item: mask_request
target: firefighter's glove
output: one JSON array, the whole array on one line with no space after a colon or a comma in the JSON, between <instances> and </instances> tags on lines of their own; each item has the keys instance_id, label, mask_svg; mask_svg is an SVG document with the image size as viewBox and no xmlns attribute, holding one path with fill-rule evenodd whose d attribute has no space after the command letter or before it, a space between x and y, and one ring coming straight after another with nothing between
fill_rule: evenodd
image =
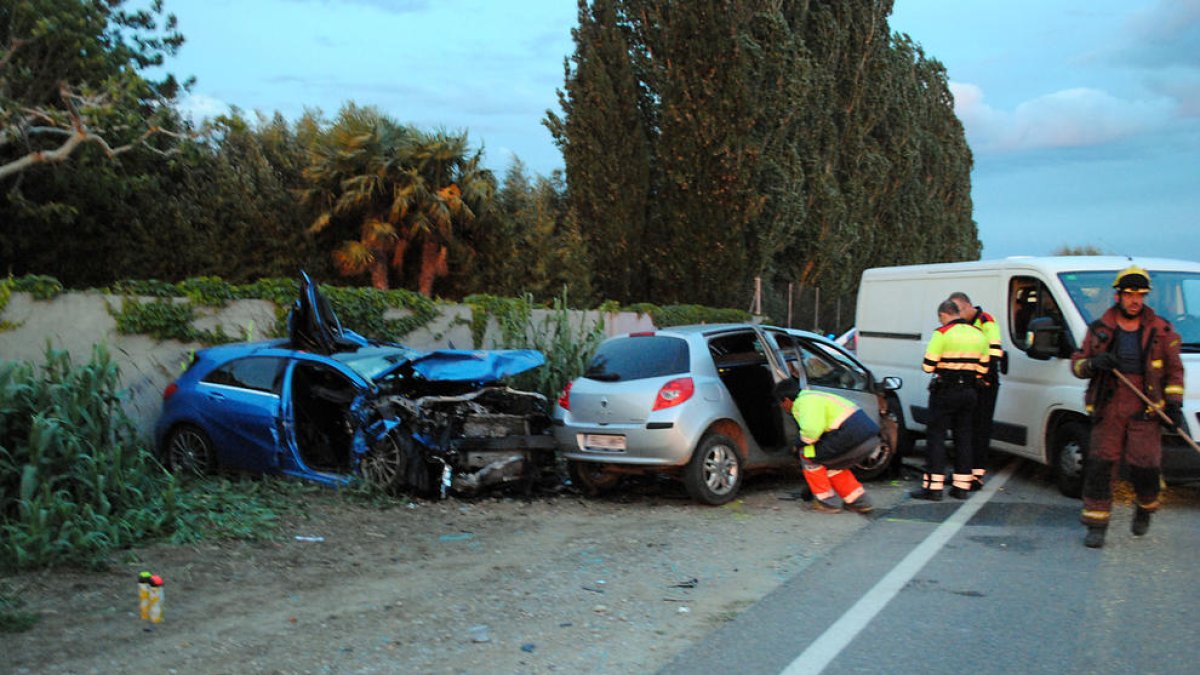
<instances>
[{"instance_id":1,"label":"firefighter's glove","mask_svg":"<svg viewBox=\"0 0 1200 675\"><path fill-rule=\"evenodd\" d=\"M1180 403L1166 403L1162 411L1170 418L1172 427L1185 432L1187 429Z\"/></svg>"},{"instance_id":2,"label":"firefighter's glove","mask_svg":"<svg viewBox=\"0 0 1200 675\"><path fill-rule=\"evenodd\" d=\"M1116 368L1118 361L1116 355L1110 352L1104 352L1088 358L1088 364L1092 372L1110 371Z\"/></svg>"}]
</instances>

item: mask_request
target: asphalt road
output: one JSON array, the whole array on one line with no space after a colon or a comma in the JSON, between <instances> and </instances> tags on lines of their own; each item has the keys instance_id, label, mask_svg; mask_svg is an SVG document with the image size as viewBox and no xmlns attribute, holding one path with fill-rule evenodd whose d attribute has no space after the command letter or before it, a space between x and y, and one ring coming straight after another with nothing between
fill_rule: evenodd
<instances>
[{"instance_id":1,"label":"asphalt road","mask_svg":"<svg viewBox=\"0 0 1200 675\"><path fill-rule=\"evenodd\" d=\"M1200 488L1172 486L1146 537L1136 538L1128 532L1133 507L1118 503L1104 549L1085 549L1078 501L1063 497L1028 464L1016 459L993 476L987 488L966 501L922 502L906 497L874 516L871 526L671 662L662 673L1073 673L1200 673Z\"/></svg>"}]
</instances>

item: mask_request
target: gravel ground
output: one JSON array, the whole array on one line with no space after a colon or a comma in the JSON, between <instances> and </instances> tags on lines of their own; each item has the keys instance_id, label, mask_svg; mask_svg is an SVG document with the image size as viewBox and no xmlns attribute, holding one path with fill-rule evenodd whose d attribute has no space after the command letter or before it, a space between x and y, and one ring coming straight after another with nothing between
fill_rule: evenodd
<instances>
[{"instance_id":1,"label":"gravel ground","mask_svg":"<svg viewBox=\"0 0 1200 675\"><path fill-rule=\"evenodd\" d=\"M323 491L306 496L306 514L289 517L277 542L145 547L106 571L27 574L4 579L42 619L29 633L0 634L5 659L0 671L23 673L191 672L210 673L441 673L652 672L868 524L869 518L854 513L818 514L796 498L804 482L798 472L749 478L740 499L720 508L691 503L677 484L647 479L605 498L585 498L571 492L530 499L491 497L469 501L413 502L388 509L371 508ZM165 620L151 629L137 617L135 576L142 568L165 577ZM867 484L880 511L897 502L913 481Z\"/></svg>"}]
</instances>

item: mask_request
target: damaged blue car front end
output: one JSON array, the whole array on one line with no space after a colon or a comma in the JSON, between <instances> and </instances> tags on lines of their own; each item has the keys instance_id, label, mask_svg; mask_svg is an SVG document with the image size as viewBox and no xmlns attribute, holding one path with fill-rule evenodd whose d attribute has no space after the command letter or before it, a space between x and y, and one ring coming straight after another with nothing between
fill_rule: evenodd
<instances>
[{"instance_id":1,"label":"damaged blue car front end","mask_svg":"<svg viewBox=\"0 0 1200 675\"><path fill-rule=\"evenodd\" d=\"M274 341L226 345L198 351L188 370L165 390L163 410L156 431L156 441L166 465L175 470L205 472L220 468L292 475L329 485L343 485L360 478L389 489L442 498L452 491L470 493L492 485L516 483L527 488L554 465L554 444L549 432L549 405L543 395L509 388L503 381L542 366L544 355L534 350L418 350L393 343L369 341L343 328L306 274L302 275L300 296L289 317L289 338Z\"/></svg>"}]
</instances>

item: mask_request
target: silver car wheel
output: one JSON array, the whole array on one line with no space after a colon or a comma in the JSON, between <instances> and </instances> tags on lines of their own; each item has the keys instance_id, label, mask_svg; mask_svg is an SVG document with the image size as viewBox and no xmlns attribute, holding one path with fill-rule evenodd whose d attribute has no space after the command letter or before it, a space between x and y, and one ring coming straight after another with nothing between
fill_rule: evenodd
<instances>
[{"instance_id":1,"label":"silver car wheel","mask_svg":"<svg viewBox=\"0 0 1200 675\"><path fill-rule=\"evenodd\" d=\"M711 491L717 495L724 495L732 491L737 484L740 471L740 466L733 449L726 445L717 445L709 449L704 459L703 473L705 482Z\"/></svg>"},{"instance_id":2,"label":"silver car wheel","mask_svg":"<svg viewBox=\"0 0 1200 675\"><path fill-rule=\"evenodd\" d=\"M728 437L718 433L709 433L703 437L686 468L683 475L685 487L693 499L711 505L718 505L726 503L736 497L743 479L742 458L734 441Z\"/></svg>"}]
</instances>

